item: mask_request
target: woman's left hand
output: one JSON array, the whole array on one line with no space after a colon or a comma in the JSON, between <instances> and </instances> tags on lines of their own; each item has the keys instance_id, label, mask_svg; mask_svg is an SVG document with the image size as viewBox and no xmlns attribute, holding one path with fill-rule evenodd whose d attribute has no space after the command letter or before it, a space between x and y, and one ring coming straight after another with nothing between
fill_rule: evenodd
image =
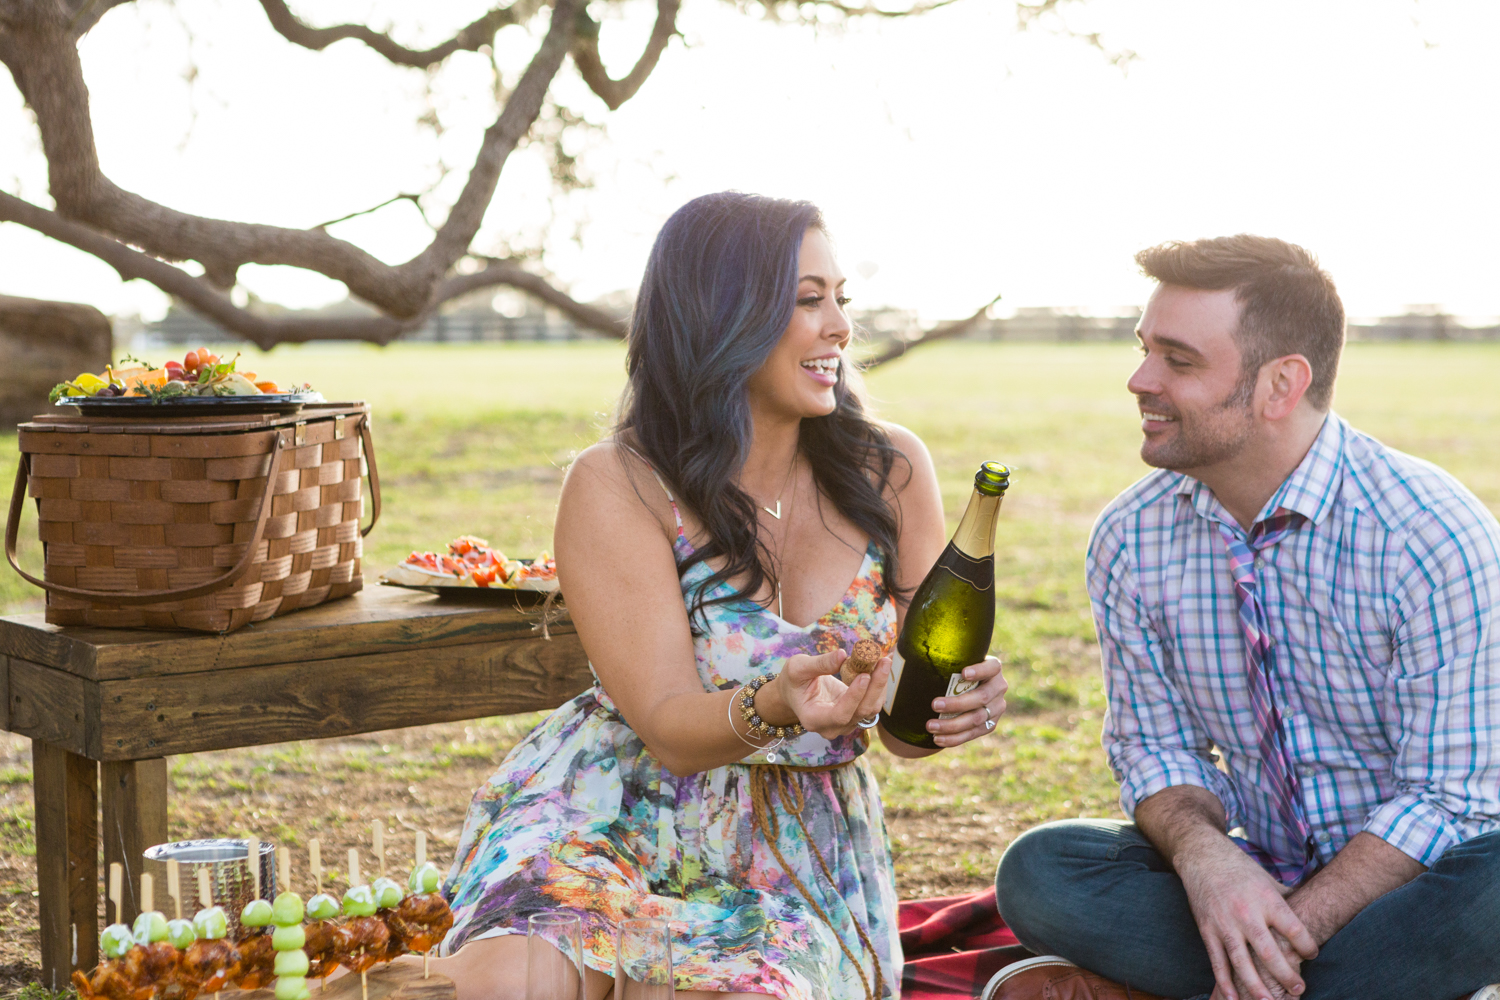
<instances>
[{"instance_id":1,"label":"woman's left hand","mask_svg":"<svg viewBox=\"0 0 1500 1000\"><path fill-rule=\"evenodd\" d=\"M954 717L934 719L926 725L939 747L953 747L990 734L1006 707L1004 695L1009 687L1002 673L1002 663L996 656L987 656L982 662L964 668L962 674L965 680L978 681L978 687L961 695L933 699L933 710Z\"/></svg>"}]
</instances>

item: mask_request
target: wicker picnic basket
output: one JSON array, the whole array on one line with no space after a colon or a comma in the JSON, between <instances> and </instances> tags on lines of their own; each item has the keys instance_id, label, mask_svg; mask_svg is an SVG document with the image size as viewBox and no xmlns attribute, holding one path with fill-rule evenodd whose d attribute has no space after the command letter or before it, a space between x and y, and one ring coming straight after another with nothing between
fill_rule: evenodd
<instances>
[{"instance_id":1,"label":"wicker picnic basket","mask_svg":"<svg viewBox=\"0 0 1500 1000\"><path fill-rule=\"evenodd\" d=\"M360 591L362 540L380 516L380 491L369 428L369 407L363 403L314 404L290 415L119 418L45 415L19 426L20 461L6 528L6 556L19 574L47 591L46 622L59 625L184 629L223 632ZM26 494L37 500L40 538L45 548L45 579L22 572L15 557L18 528ZM369 473L373 520L362 530L362 477Z\"/></svg>"}]
</instances>

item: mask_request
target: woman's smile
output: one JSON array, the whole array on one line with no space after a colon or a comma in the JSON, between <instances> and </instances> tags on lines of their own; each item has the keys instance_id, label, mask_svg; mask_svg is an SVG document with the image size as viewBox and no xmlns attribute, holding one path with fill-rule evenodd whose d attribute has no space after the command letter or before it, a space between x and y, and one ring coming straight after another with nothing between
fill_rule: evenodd
<instances>
[{"instance_id":1,"label":"woman's smile","mask_svg":"<svg viewBox=\"0 0 1500 1000\"><path fill-rule=\"evenodd\" d=\"M835 353L816 358L801 361L801 367L818 384L825 387L832 387L836 385L842 356L840 352Z\"/></svg>"}]
</instances>

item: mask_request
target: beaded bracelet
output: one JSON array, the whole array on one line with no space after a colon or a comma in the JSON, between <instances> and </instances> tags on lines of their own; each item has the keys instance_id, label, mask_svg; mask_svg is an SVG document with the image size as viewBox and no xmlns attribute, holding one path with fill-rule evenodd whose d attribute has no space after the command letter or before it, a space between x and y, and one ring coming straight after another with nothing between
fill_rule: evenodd
<instances>
[{"instance_id":1,"label":"beaded bracelet","mask_svg":"<svg viewBox=\"0 0 1500 1000\"><path fill-rule=\"evenodd\" d=\"M759 688L775 679L775 675L767 673L754 678L741 690L740 699L742 716L748 726L748 735L755 738L774 736L784 739L798 737L806 733L806 729L798 722L788 726L772 726L764 722L755 710L754 700Z\"/></svg>"},{"instance_id":2,"label":"beaded bracelet","mask_svg":"<svg viewBox=\"0 0 1500 1000\"><path fill-rule=\"evenodd\" d=\"M752 742L735 728L732 717L733 705L736 698L740 697L741 693L745 690L743 686L732 695L731 700L727 707L727 716L732 731L747 745L758 752L767 753L772 764L776 762L774 751L786 742L784 738L778 739L774 742L763 746Z\"/></svg>"}]
</instances>

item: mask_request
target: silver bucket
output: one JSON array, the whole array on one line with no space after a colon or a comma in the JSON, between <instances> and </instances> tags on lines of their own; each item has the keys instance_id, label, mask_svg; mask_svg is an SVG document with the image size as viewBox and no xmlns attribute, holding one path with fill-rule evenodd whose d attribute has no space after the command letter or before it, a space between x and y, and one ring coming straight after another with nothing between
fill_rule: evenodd
<instances>
[{"instance_id":1,"label":"silver bucket","mask_svg":"<svg viewBox=\"0 0 1500 1000\"><path fill-rule=\"evenodd\" d=\"M244 839L219 838L181 841L152 846L143 853L147 860L156 862L177 861L180 867L180 883L185 917L201 908L198 893L198 869L208 869L212 903L223 908L227 916L230 937L236 937L240 929L239 918L242 908L252 899L252 883L247 857L248 841ZM260 842L260 898L274 900L276 881L275 844ZM158 899L165 898L158 892Z\"/></svg>"}]
</instances>

